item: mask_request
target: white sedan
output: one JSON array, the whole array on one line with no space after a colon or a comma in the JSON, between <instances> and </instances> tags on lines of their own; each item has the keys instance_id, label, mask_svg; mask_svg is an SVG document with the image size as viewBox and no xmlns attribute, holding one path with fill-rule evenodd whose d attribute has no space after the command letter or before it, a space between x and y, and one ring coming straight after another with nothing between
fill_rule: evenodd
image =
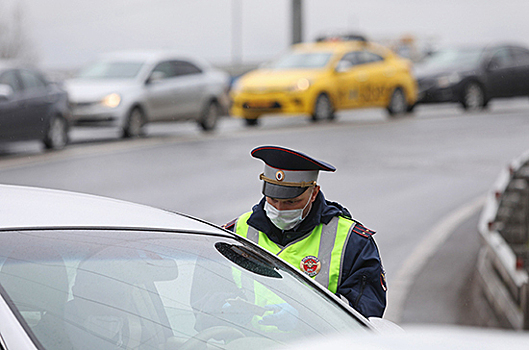
<instances>
[{"instance_id":1,"label":"white sedan","mask_svg":"<svg viewBox=\"0 0 529 350\"><path fill-rule=\"evenodd\" d=\"M287 263L250 242L216 226L187 216L132 203L89 195L45 189L0 185L0 347L6 349L60 349L64 350L91 349L258 349L282 346L310 337L344 333L376 334L381 318L374 322L366 319L335 296Z\"/></svg>"}]
</instances>

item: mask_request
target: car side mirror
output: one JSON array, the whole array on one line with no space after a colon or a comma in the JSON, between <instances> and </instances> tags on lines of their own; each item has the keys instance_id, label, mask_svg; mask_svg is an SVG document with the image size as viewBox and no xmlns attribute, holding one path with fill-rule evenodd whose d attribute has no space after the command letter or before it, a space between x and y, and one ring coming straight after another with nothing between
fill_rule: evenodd
<instances>
[{"instance_id":1,"label":"car side mirror","mask_svg":"<svg viewBox=\"0 0 529 350\"><path fill-rule=\"evenodd\" d=\"M351 69L352 67L353 66L351 62L347 61L339 61L335 69L336 72L340 73L345 72Z\"/></svg>"},{"instance_id":2,"label":"car side mirror","mask_svg":"<svg viewBox=\"0 0 529 350\"><path fill-rule=\"evenodd\" d=\"M4 84L0 84L0 100L9 100L11 96L12 96L14 92L11 86Z\"/></svg>"}]
</instances>

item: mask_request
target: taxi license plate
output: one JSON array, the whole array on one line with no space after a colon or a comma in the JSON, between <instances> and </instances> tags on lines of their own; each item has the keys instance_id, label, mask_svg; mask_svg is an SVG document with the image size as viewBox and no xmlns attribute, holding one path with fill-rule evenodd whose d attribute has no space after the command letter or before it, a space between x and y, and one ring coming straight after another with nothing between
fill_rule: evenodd
<instances>
[{"instance_id":1,"label":"taxi license plate","mask_svg":"<svg viewBox=\"0 0 529 350\"><path fill-rule=\"evenodd\" d=\"M251 102L247 102L248 109L249 108L262 108L260 109L267 108L271 108L273 104L272 102L268 101L249 101Z\"/></svg>"}]
</instances>

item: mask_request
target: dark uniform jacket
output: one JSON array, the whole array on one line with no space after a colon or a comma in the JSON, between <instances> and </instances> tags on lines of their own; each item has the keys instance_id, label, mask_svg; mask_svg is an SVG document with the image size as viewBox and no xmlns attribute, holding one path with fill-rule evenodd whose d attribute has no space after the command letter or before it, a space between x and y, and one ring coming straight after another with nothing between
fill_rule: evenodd
<instances>
[{"instance_id":1,"label":"dark uniform jacket","mask_svg":"<svg viewBox=\"0 0 529 350\"><path fill-rule=\"evenodd\" d=\"M247 222L251 226L267 235L273 242L282 247L296 240L312 230L321 223L328 224L334 216L342 216L351 219L357 223L346 244L343 260L342 278L338 285L337 293L347 299L352 307L367 317L382 317L386 306L386 287L385 274L376 244L372 236L375 232L365 228L362 224L353 219L349 211L338 203L325 200L323 193L320 191L316 198L308 215L298 226L291 230L281 231L269 220L264 210L265 197L252 208L253 212ZM231 231L235 230L235 220L223 226Z\"/></svg>"}]
</instances>

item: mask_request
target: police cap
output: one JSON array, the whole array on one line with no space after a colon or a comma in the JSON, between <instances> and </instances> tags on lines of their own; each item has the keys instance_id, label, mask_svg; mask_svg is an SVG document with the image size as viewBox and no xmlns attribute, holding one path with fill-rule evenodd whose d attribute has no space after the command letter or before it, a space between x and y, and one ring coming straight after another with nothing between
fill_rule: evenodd
<instances>
[{"instance_id":1,"label":"police cap","mask_svg":"<svg viewBox=\"0 0 529 350\"><path fill-rule=\"evenodd\" d=\"M264 171L259 178L264 181L263 186L263 194L268 197L279 199L287 199L294 198L302 194L307 188L316 184L319 171L336 171L335 167L325 162L313 158L307 155L297 151L277 146L261 146L251 150L251 155L256 158L263 160L265 164Z\"/></svg>"}]
</instances>

